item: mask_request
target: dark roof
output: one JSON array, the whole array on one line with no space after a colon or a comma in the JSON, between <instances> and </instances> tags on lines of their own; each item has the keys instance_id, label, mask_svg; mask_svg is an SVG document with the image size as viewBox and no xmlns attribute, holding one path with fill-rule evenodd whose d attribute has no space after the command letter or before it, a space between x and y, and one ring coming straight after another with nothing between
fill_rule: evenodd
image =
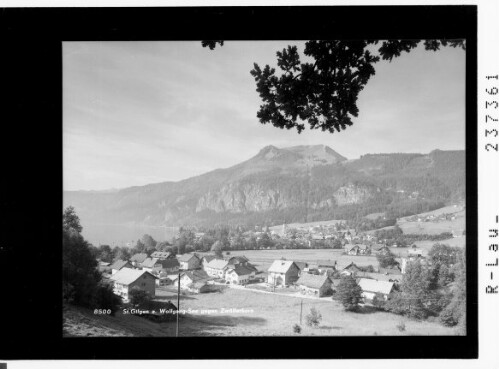
<instances>
[{"instance_id":1,"label":"dark roof","mask_svg":"<svg viewBox=\"0 0 499 369\"><path fill-rule=\"evenodd\" d=\"M172 268L180 265L178 260L175 258L168 258L170 259L159 260L158 259L157 264L161 264L163 268Z\"/></svg>"},{"instance_id":2,"label":"dark roof","mask_svg":"<svg viewBox=\"0 0 499 369\"><path fill-rule=\"evenodd\" d=\"M299 261L298 261L293 262L297 265L300 270L302 270L308 266L308 263Z\"/></svg>"},{"instance_id":3,"label":"dark roof","mask_svg":"<svg viewBox=\"0 0 499 369\"><path fill-rule=\"evenodd\" d=\"M120 270L122 268L129 262L125 260L117 260L109 267L112 269Z\"/></svg>"},{"instance_id":4,"label":"dark roof","mask_svg":"<svg viewBox=\"0 0 499 369\"><path fill-rule=\"evenodd\" d=\"M237 265L233 268L231 268L238 276L247 275L249 275L255 271L254 269L247 268L246 266L242 265Z\"/></svg>"},{"instance_id":5,"label":"dark roof","mask_svg":"<svg viewBox=\"0 0 499 369\"><path fill-rule=\"evenodd\" d=\"M344 268L343 269L343 270L350 269L355 269L359 271L362 270L353 262L351 263Z\"/></svg>"},{"instance_id":6,"label":"dark roof","mask_svg":"<svg viewBox=\"0 0 499 369\"><path fill-rule=\"evenodd\" d=\"M331 282L331 281L327 275L315 275L307 273L303 273L300 277L296 282L297 285L302 285L307 287L319 289L320 288L327 282Z\"/></svg>"},{"instance_id":7,"label":"dark roof","mask_svg":"<svg viewBox=\"0 0 499 369\"><path fill-rule=\"evenodd\" d=\"M207 263L211 262L212 260L217 259L217 256L213 255L205 255L201 258L205 260L206 260Z\"/></svg>"},{"instance_id":8,"label":"dark roof","mask_svg":"<svg viewBox=\"0 0 499 369\"><path fill-rule=\"evenodd\" d=\"M243 263L249 261L249 259L244 256L234 256L230 257L230 256L225 259L225 260L229 261L232 265L233 264L235 260L236 261L240 263Z\"/></svg>"},{"instance_id":9,"label":"dark roof","mask_svg":"<svg viewBox=\"0 0 499 369\"><path fill-rule=\"evenodd\" d=\"M134 254L131 258L130 261L134 261L138 263L141 263L148 257L146 253L136 253L138 254Z\"/></svg>"}]
</instances>

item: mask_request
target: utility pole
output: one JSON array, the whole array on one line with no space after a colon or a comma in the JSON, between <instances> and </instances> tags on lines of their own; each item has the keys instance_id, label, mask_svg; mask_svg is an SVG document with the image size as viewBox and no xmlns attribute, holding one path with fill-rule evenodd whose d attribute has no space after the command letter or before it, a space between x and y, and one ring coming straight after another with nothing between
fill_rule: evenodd
<instances>
[{"instance_id":1,"label":"utility pole","mask_svg":"<svg viewBox=\"0 0 499 369\"><path fill-rule=\"evenodd\" d=\"M180 305L180 281L181 273L179 269L178 278L178 285L177 304L177 311L176 330L176 337L178 337L179 333L179 323Z\"/></svg>"},{"instance_id":2,"label":"utility pole","mask_svg":"<svg viewBox=\"0 0 499 369\"><path fill-rule=\"evenodd\" d=\"M301 299L300 310L300 327L302 324L302 311L303 299Z\"/></svg>"}]
</instances>

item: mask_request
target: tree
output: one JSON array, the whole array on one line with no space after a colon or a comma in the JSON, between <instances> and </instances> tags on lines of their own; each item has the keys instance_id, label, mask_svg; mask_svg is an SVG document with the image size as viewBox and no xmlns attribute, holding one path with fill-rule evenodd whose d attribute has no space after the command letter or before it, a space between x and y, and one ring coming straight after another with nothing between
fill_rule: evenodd
<instances>
[{"instance_id":1,"label":"tree","mask_svg":"<svg viewBox=\"0 0 499 369\"><path fill-rule=\"evenodd\" d=\"M80 221L78 216L76 214L74 207L70 206L69 206L64 210L63 215L63 231L66 232L73 232L79 234L82 232L82 226L80 225Z\"/></svg>"},{"instance_id":2,"label":"tree","mask_svg":"<svg viewBox=\"0 0 499 369\"><path fill-rule=\"evenodd\" d=\"M170 247L171 247L171 245L170 243L166 241L161 241L163 242L158 242L155 247L156 251L167 251L167 248Z\"/></svg>"},{"instance_id":3,"label":"tree","mask_svg":"<svg viewBox=\"0 0 499 369\"><path fill-rule=\"evenodd\" d=\"M153 237L147 234L144 234L141 239L141 241L144 245L144 249L147 254L154 252L156 249L157 240L156 242L153 238Z\"/></svg>"},{"instance_id":4,"label":"tree","mask_svg":"<svg viewBox=\"0 0 499 369\"><path fill-rule=\"evenodd\" d=\"M440 314L439 318L442 324L449 326L459 325L464 331L466 327L466 269L465 254L463 250L459 250L457 256L456 265L452 268L455 275L455 281L452 287L452 296L450 302Z\"/></svg>"},{"instance_id":5,"label":"tree","mask_svg":"<svg viewBox=\"0 0 499 369\"><path fill-rule=\"evenodd\" d=\"M257 245L259 249L271 247L275 246L274 245L274 243L270 237L267 233L263 233L260 237L261 238L257 241Z\"/></svg>"},{"instance_id":6,"label":"tree","mask_svg":"<svg viewBox=\"0 0 499 369\"><path fill-rule=\"evenodd\" d=\"M64 210L63 217L63 266L62 270L63 282L63 297L64 301L84 306L90 306L95 292L99 283L101 276L97 269L97 262L91 250L89 245L80 234L82 230L79 219L71 206Z\"/></svg>"},{"instance_id":7,"label":"tree","mask_svg":"<svg viewBox=\"0 0 499 369\"><path fill-rule=\"evenodd\" d=\"M111 309L111 315L113 315L119 306L122 302L121 297L114 294L112 286L108 284L99 284L93 296L92 306L97 306L102 309Z\"/></svg>"},{"instance_id":8,"label":"tree","mask_svg":"<svg viewBox=\"0 0 499 369\"><path fill-rule=\"evenodd\" d=\"M130 251L127 247L115 247L113 250L114 260L129 260L131 256Z\"/></svg>"},{"instance_id":9,"label":"tree","mask_svg":"<svg viewBox=\"0 0 499 369\"><path fill-rule=\"evenodd\" d=\"M374 65L382 59L391 61L403 52L409 52L420 44L421 40L391 40L385 41L369 40L330 40L318 41L312 40L305 43L304 55L313 61L302 63L296 46L290 46L277 53L277 64L282 74L277 75L275 69L267 65L263 68L254 62L254 69L250 71L256 82L257 90L263 103L257 113L260 123L269 124L282 129L296 129L300 134L305 128L306 121L311 129L320 129L331 133L338 132L353 124L352 117L357 117L359 112L357 105L358 96L375 72ZM426 50L438 51L443 46L460 47L465 50L465 40L425 40L423 43ZM213 50L217 44L224 45L222 40L202 40L202 46Z\"/></svg>"},{"instance_id":10,"label":"tree","mask_svg":"<svg viewBox=\"0 0 499 369\"><path fill-rule=\"evenodd\" d=\"M408 315L410 317L420 319L426 318L431 312L432 299L434 296L431 286L433 273L423 265L419 259L408 263L400 288L400 292L395 293L391 299L386 303L386 309L398 314Z\"/></svg>"},{"instance_id":11,"label":"tree","mask_svg":"<svg viewBox=\"0 0 499 369\"><path fill-rule=\"evenodd\" d=\"M220 241L217 241L212 245L211 250L217 257L221 258L223 257L222 250L222 246Z\"/></svg>"},{"instance_id":12,"label":"tree","mask_svg":"<svg viewBox=\"0 0 499 369\"><path fill-rule=\"evenodd\" d=\"M355 279L351 276L346 276L341 279L337 289L337 293L335 297L337 299L341 302L344 307L346 311L356 311L359 305L362 301L362 290L360 286L356 283Z\"/></svg>"},{"instance_id":13,"label":"tree","mask_svg":"<svg viewBox=\"0 0 499 369\"><path fill-rule=\"evenodd\" d=\"M104 261L105 262L112 262L114 257L113 251L109 245L100 245L98 248L98 253L100 260Z\"/></svg>"},{"instance_id":14,"label":"tree","mask_svg":"<svg viewBox=\"0 0 499 369\"><path fill-rule=\"evenodd\" d=\"M140 253L144 253L146 249L145 245L141 240L137 240L137 242L135 246L132 250L132 254Z\"/></svg>"},{"instance_id":15,"label":"tree","mask_svg":"<svg viewBox=\"0 0 499 369\"><path fill-rule=\"evenodd\" d=\"M457 255L459 251L459 248L450 246L446 244L436 243L438 244L434 244L428 253L428 257L433 264L441 264L450 267L455 264L457 259Z\"/></svg>"},{"instance_id":16,"label":"tree","mask_svg":"<svg viewBox=\"0 0 499 369\"><path fill-rule=\"evenodd\" d=\"M129 293L130 303L135 306L142 307L146 307L150 304L151 300L150 294L136 286L134 287L133 287Z\"/></svg>"},{"instance_id":17,"label":"tree","mask_svg":"<svg viewBox=\"0 0 499 369\"><path fill-rule=\"evenodd\" d=\"M376 255L377 260L379 264L379 267L384 268L389 268L392 266L396 265L397 263L395 259L395 255L390 251L386 252L388 253L382 254L380 253Z\"/></svg>"},{"instance_id":18,"label":"tree","mask_svg":"<svg viewBox=\"0 0 499 369\"><path fill-rule=\"evenodd\" d=\"M319 311L313 307L310 309L310 313L305 317L306 319L306 324L311 327L317 327L320 323L322 319L322 316Z\"/></svg>"}]
</instances>

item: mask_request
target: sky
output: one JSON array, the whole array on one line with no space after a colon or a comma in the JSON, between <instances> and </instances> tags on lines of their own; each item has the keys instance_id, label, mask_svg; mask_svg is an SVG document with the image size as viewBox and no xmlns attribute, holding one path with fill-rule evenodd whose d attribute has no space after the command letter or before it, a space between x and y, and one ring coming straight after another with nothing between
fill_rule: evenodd
<instances>
[{"instance_id":1,"label":"sky","mask_svg":"<svg viewBox=\"0 0 499 369\"><path fill-rule=\"evenodd\" d=\"M398 152L427 153L435 149L448 150L463 150L465 146L465 50L446 47L437 52L426 51L421 47L390 61L380 61L375 65L376 73L368 82L358 99L359 116L352 119L354 124L343 131L332 134L307 128L299 135L296 130L284 130L259 123L256 114L261 103L253 77L249 73L254 63L276 65L276 52L291 44L303 51L304 42L288 41L229 41L212 51L201 46L200 42L63 42L63 173L65 190L101 190L143 185L166 181L176 181L237 164L254 156L263 147L269 145L280 147L321 144L327 145L350 160L367 153L389 153Z\"/></svg>"}]
</instances>

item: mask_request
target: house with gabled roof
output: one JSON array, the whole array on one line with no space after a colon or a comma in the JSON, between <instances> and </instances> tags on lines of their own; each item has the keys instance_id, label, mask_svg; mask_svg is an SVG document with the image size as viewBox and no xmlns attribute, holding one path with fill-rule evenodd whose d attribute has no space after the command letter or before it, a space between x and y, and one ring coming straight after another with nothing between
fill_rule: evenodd
<instances>
[{"instance_id":1,"label":"house with gabled roof","mask_svg":"<svg viewBox=\"0 0 499 369\"><path fill-rule=\"evenodd\" d=\"M111 274L114 274L123 268L133 268L133 266L129 261L123 260L117 260L112 264L110 266Z\"/></svg>"},{"instance_id":2,"label":"house with gabled roof","mask_svg":"<svg viewBox=\"0 0 499 369\"><path fill-rule=\"evenodd\" d=\"M158 259L156 258L151 258L149 257L145 259L141 264L142 269L151 272L153 272L155 264L157 263Z\"/></svg>"},{"instance_id":3,"label":"house with gabled roof","mask_svg":"<svg viewBox=\"0 0 499 369\"><path fill-rule=\"evenodd\" d=\"M344 250L345 248L345 253L349 255L359 255L360 250L358 245L350 244L346 244Z\"/></svg>"},{"instance_id":4,"label":"house with gabled roof","mask_svg":"<svg viewBox=\"0 0 499 369\"><path fill-rule=\"evenodd\" d=\"M343 268L343 269L340 274L343 275L354 275L359 272L360 272L364 271L353 262L350 263L350 264Z\"/></svg>"},{"instance_id":5,"label":"house with gabled roof","mask_svg":"<svg viewBox=\"0 0 499 369\"><path fill-rule=\"evenodd\" d=\"M206 265L210 262L215 259L221 259L216 256L217 255L211 254L206 254L201 257L201 265L204 270L206 269Z\"/></svg>"},{"instance_id":6,"label":"house with gabled roof","mask_svg":"<svg viewBox=\"0 0 499 369\"><path fill-rule=\"evenodd\" d=\"M243 285L248 283L255 278L255 270L239 263L237 266L231 267L226 270L225 277L226 281L232 284L236 284Z\"/></svg>"},{"instance_id":7,"label":"house with gabled roof","mask_svg":"<svg viewBox=\"0 0 499 369\"><path fill-rule=\"evenodd\" d=\"M299 267L292 261L284 260L275 260L268 270L268 274L267 281L270 285L275 286L284 286L293 284L298 279L300 271Z\"/></svg>"},{"instance_id":8,"label":"house with gabled roof","mask_svg":"<svg viewBox=\"0 0 499 369\"><path fill-rule=\"evenodd\" d=\"M215 278L219 278L223 279L225 277L225 273L228 268L229 268L229 264L228 261L221 259L213 259L207 264L206 265L205 270L207 274Z\"/></svg>"},{"instance_id":9,"label":"house with gabled roof","mask_svg":"<svg viewBox=\"0 0 499 369\"><path fill-rule=\"evenodd\" d=\"M136 253L138 254L134 254L130 259L130 263L135 267L141 267L142 262L146 259L147 259L148 255L145 253Z\"/></svg>"},{"instance_id":10,"label":"house with gabled roof","mask_svg":"<svg viewBox=\"0 0 499 369\"><path fill-rule=\"evenodd\" d=\"M308 294L313 295L319 297L330 295L333 293L333 287L332 280L326 275L316 275L305 273L303 273L295 283L295 284L300 290L302 294Z\"/></svg>"},{"instance_id":11,"label":"house with gabled roof","mask_svg":"<svg viewBox=\"0 0 499 369\"><path fill-rule=\"evenodd\" d=\"M156 269L169 275L178 273L180 268L180 264L177 258L168 258L166 259L159 259L156 264Z\"/></svg>"},{"instance_id":12,"label":"house with gabled roof","mask_svg":"<svg viewBox=\"0 0 499 369\"><path fill-rule=\"evenodd\" d=\"M181 289L187 289L190 284L198 282L205 282L209 281L213 279L204 271L197 269L199 270L195 270L185 271L180 273L180 285ZM178 283L178 276L173 280L173 284L176 286Z\"/></svg>"},{"instance_id":13,"label":"house with gabled roof","mask_svg":"<svg viewBox=\"0 0 499 369\"><path fill-rule=\"evenodd\" d=\"M394 288L394 282L384 281L364 278L360 278L357 283L361 287L362 291L362 295L366 301L372 301L375 296L382 296L385 301L389 298Z\"/></svg>"},{"instance_id":14,"label":"house with gabled roof","mask_svg":"<svg viewBox=\"0 0 499 369\"><path fill-rule=\"evenodd\" d=\"M135 287L145 291L153 298L155 295L155 281L157 277L147 271L128 268L123 268L110 277L113 283L113 289L114 293L120 296L125 300L128 300L130 291Z\"/></svg>"},{"instance_id":15,"label":"house with gabled roof","mask_svg":"<svg viewBox=\"0 0 499 369\"><path fill-rule=\"evenodd\" d=\"M178 260L180 264L180 269L183 270L190 270L199 268L201 265L201 260L199 256L197 254L193 253L182 254L178 259Z\"/></svg>"},{"instance_id":16,"label":"house with gabled roof","mask_svg":"<svg viewBox=\"0 0 499 369\"><path fill-rule=\"evenodd\" d=\"M358 248L358 254L361 255L370 255L371 253L371 247L367 245L363 244L357 244Z\"/></svg>"}]
</instances>

